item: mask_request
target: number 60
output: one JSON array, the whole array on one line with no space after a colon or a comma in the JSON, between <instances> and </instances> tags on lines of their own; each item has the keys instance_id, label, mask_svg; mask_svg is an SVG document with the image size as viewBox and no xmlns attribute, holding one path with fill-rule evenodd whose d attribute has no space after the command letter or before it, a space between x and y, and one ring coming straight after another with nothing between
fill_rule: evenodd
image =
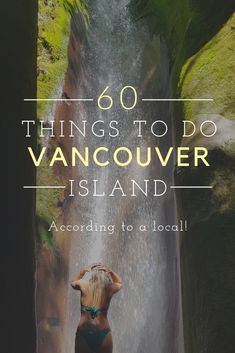
<instances>
[{"instance_id":1,"label":"number 60","mask_svg":"<svg viewBox=\"0 0 235 353\"><path fill-rule=\"evenodd\" d=\"M122 107L126 110L131 110L136 106L137 102L137 93L136 89L132 86L127 86L123 87L120 93L120 102ZM102 110L109 110L113 105L113 98L109 95L105 94L105 93L109 88L109 86L107 86L101 94L98 99L97 104L98 102L98 107ZM128 105L124 104L124 95L126 91L128 89L132 91L134 96L134 100L132 105L130 106L126 106ZM104 106L102 100L104 99L108 101L108 104L105 105Z\"/></svg>"}]
</instances>

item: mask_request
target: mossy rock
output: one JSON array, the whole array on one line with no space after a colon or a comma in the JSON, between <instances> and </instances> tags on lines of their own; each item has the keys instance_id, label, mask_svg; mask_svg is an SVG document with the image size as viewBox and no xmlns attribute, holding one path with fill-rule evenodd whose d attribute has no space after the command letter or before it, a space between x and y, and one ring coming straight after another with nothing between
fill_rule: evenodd
<instances>
[{"instance_id":1,"label":"mossy rock","mask_svg":"<svg viewBox=\"0 0 235 353\"><path fill-rule=\"evenodd\" d=\"M45 99L56 97L59 86L63 86L63 79L68 66L67 55L67 49L70 30L70 19L78 10L83 18L87 27L89 19L86 0L39 0L38 31L38 69L37 92L37 97ZM46 247L50 247L53 243L52 233L48 232L49 224L58 217L61 211L61 207L64 197L63 191L59 190L40 189L37 193L36 209L37 219L37 232L39 241ZM37 168L37 181L38 185L64 185L64 181L60 177L56 176L52 168L45 163ZM38 119L45 119L44 117L52 108L53 103L43 102L39 102L37 111L38 115ZM39 145L43 143L43 141L39 141Z\"/></svg>"},{"instance_id":2,"label":"mossy rock","mask_svg":"<svg viewBox=\"0 0 235 353\"><path fill-rule=\"evenodd\" d=\"M179 85L181 98L213 98L214 102L184 102L183 109L185 118L192 121L197 114L219 114L229 119L235 120L235 103L233 98L235 97L235 87L234 83L235 71L235 56L234 52L235 44L235 13L231 17L218 33L193 56L186 62L181 71Z\"/></svg>"},{"instance_id":3,"label":"mossy rock","mask_svg":"<svg viewBox=\"0 0 235 353\"><path fill-rule=\"evenodd\" d=\"M76 11L79 11L83 16L87 25L89 20L86 0L39 0L38 31L38 90L37 97L44 99L53 98L56 94L59 85L62 85L64 75L67 68L67 50L70 27L70 17L73 16ZM38 116L42 118L48 103L42 102L38 102Z\"/></svg>"}]
</instances>

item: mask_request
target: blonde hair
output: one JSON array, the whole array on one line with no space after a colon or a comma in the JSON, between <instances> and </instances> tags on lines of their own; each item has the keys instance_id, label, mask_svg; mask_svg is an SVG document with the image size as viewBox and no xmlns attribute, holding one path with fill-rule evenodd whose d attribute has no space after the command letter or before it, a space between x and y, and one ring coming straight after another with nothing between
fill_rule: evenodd
<instances>
[{"instance_id":1,"label":"blonde hair","mask_svg":"<svg viewBox=\"0 0 235 353\"><path fill-rule=\"evenodd\" d=\"M90 304L90 305L98 307L102 306L102 305L106 300L106 296L107 288L112 282L111 275L106 272L101 270L93 269L89 274L89 283L88 300Z\"/></svg>"}]
</instances>

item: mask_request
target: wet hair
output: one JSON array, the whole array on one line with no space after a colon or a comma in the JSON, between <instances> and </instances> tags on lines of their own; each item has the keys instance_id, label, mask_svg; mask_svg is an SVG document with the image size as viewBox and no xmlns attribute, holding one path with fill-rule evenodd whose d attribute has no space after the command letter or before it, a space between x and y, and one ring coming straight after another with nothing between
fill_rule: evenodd
<instances>
[{"instance_id":1,"label":"wet hair","mask_svg":"<svg viewBox=\"0 0 235 353\"><path fill-rule=\"evenodd\" d=\"M89 282L89 295L88 293L89 299L89 301L93 307L94 306L100 307L102 304L102 302L106 300L106 296L107 288L112 282L111 276L107 272L100 270L94 269L85 276L86 278Z\"/></svg>"}]
</instances>

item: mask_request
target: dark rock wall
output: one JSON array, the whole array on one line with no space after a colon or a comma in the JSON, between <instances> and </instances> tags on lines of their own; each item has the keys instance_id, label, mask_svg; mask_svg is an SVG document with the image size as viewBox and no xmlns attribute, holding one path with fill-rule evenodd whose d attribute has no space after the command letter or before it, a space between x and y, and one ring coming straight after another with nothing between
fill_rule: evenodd
<instances>
[{"instance_id":1,"label":"dark rock wall","mask_svg":"<svg viewBox=\"0 0 235 353\"><path fill-rule=\"evenodd\" d=\"M209 148L210 168L181 168L176 171L176 185L213 185L213 190L183 190L178 193L178 207L180 216L188 219L189 229L181 238L181 258L185 347L185 353L217 353L221 352L230 353L234 351L235 343L235 310L234 306L235 288L235 222L235 179L234 175L235 155L235 125L234 82L235 58L234 54L235 36L235 4L233 0L191 0L138 0L132 1L133 13L136 18L145 17L149 24L150 31L161 34L166 41L171 59L171 76L175 96L181 98L214 97L214 103L197 104L193 103L176 104L174 108L176 137L177 145L196 146L204 146ZM197 126L202 119L216 121L218 132L215 138L203 140L198 133L194 138L182 140L182 119L192 120Z\"/></svg>"},{"instance_id":2,"label":"dark rock wall","mask_svg":"<svg viewBox=\"0 0 235 353\"><path fill-rule=\"evenodd\" d=\"M1 335L1 350L8 353L31 353L36 351L34 313L34 274L35 270L34 259L34 226L33 222L34 216L35 195L33 191L23 190L22 185L35 184L35 171L26 153L26 147L28 143L24 136L20 121L24 118L36 119L36 105L22 102L24 97L36 97L36 45L37 23L37 0L12 0L1 4L0 35L1 51L0 60L1 82L1 139L3 146L1 157L1 174L4 178L2 183L1 214L2 223L1 232L1 270L2 275L1 284L1 320L2 324ZM31 146L36 143L36 134L30 141Z\"/></svg>"}]
</instances>

